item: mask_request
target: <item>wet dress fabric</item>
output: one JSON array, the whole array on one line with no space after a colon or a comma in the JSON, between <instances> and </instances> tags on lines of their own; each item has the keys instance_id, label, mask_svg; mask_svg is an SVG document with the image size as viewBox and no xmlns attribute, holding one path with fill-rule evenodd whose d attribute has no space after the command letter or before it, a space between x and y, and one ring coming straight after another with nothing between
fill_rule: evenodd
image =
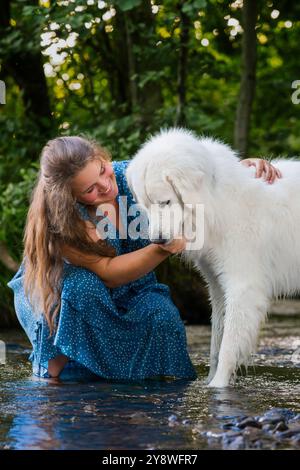
<instances>
[{"instance_id":1,"label":"wet dress fabric","mask_svg":"<svg viewBox=\"0 0 300 470\"><path fill-rule=\"evenodd\" d=\"M63 273L61 295L61 305L55 333L50 337L48 327L43 315L34 313L23 288L25 264L24 259L18 271L7 285L14 291L14 302L16 314L32 345L33 350L30 356L34 374L41 377L48 377L48 361L64 353L69 359L60 376L95 375L102 378L120 380L137 380L156 377L169 376L180 378L193 379L197 376L188 355L185 330L178 310L171 300L168 286L157 282L154 272L150 272L137 280L115 288L108 288L96 274L87 269L75 266L65 260ZM130 215L129 208L136 204L126 182L125 172L128 161L112 162L119 190L117 200L123 227L129 226L139 212ZM144 238L129 237L125 240L107 218L106 228L108 235L108 242L115 248L117 256L135 251L148 245L147 233L140 233ZM85 205L77 202L77 208L82 218L90 220L95 224L100 220L90 217Z\"/></svg>"}]
</instances>

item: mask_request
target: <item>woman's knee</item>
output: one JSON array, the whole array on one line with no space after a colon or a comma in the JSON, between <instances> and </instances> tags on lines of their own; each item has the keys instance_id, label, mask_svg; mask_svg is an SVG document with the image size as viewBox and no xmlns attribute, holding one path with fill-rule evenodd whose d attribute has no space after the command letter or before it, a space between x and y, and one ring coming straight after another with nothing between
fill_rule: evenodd
<instances>
[{"instance_id":1,"label":"woman's knee","mask_svg":"<svg viewBox=\"0 0 300 470\"><path fill-rule=\"evenodd\" d=\"M156 328L165 328L169 329L181 327L182 323L178 310L175 305L170 302L162 302L162 304L156 308L153 312L153 321Z\"/></svg>"}]
</instances>

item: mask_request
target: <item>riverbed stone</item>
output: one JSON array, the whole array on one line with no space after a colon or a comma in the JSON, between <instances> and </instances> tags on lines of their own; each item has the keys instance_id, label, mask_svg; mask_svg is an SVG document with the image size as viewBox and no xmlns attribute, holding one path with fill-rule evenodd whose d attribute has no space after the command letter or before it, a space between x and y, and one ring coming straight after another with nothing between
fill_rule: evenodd
<instances>
[{"instance_id":1,"label":"riverbed stone","mask_svg":"<svg viewBox=\"0 0 300 470\"><path fill-rule=\"evenodd\" d=\"M252 449L263 449L264 447L275 449L287 444L297 448L300 447L300 415L289 409L281 408L274 408L259 416L250 416L226 417L232 420L220 423L220 427L224 432L212 431L201 432L202 435L207 437L209 443L217 440L221 440L223 449L229 450ZM219 417L220 422L224 420L224 417Z\"/></svg>"},{"instance_id":2,"label":"riverbed stone","mask_svg":"<svg viewBox=\"0 0 300 470\"><path fill-rule=\"evenodd\" d=\"M284 431L288 430L288 426L287 425L284 421L279 421L281 422L278 422L272 431L273 433L276 432L280 431Z\"/></svg>"},{"instance_id":3,"label":"riverbed stone","mask_svg":"<svg viewBox=\"0 0 300 470\"><path fill-rule=\"evenodd\" d=\"M252 417L248 417L237 423L237 427L241 429L243 429L247 427L261 428L262 426L262 424L257 421Z\"/></svg>"},{"instance_id":4,"label":"riverbed stone","mask_svg":"<svg viewBox=\"0 0 300 470\"><path fill-rule=\"evenodd\" d=\"M226 435L224 435L222 441L222 445L224 450L240 450L245 449L246 446L245 439L242 435L239 435L233 438Z\"/></svg>"}]
</instances>

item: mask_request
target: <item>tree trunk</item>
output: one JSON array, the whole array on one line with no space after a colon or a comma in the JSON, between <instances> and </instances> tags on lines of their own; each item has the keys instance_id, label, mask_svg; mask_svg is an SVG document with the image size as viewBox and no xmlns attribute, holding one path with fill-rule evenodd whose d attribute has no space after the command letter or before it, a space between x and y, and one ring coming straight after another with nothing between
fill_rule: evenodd
<instances>
[{"instance_id":1,"label":"tree trunk","mask_svg":"<svg viewBox=\"0 0 300 470\"><path fill-rule=\"evenodd\" d=\"M51 111L47 87L41 57L39 54L31 53L16 55L10 59L8 65L11 71L13 77L23 92L23 96L24 104L28 113L35 121L41 132L49 134L52 120Z\"/></svg>"},{"instance_id":2,"label":"tree trunk","mask_svg":"<svg viewBox=\"0 0 300 470\"><path fill-rule=\"evenodd\" d=\"M4 51L0 51L0 57L2 61L2 69L5 76L12 76L15 81L23 92L23 99L27 114L31 116L42 133L46 136L50 133L51 123L52 119L46 79L44 74L42 58L39 47L32 51L22 50L21 48L13 54L6 55ZM1 0L0 5L0 38L10 33L10 0ZM28 33L21 30L20 32L23 38L24 44L26 44L28 37ZM38 0L29 0L25 3L29 5L38 5Z\"/></svg>"},{"instance_id":3,"label":"tree trunk","mask_svg":"<svg viewBox=\"0 0 300 470\"><path fill-rule=\"evenodd\" d=\"M131 106L130 107L131 109L136 110L138 103L138 94L136 72L136 65L135 56L133 50L133 46L132 37L130 29L130 19L129 15L125 12L123 13L126 37L127 53L128 74L129 92Z\"/></svg>"},{"instance_id":4,"label":"tree trunk","mask_svg":"<svg viewBox=\"0 0 300 470\"><path fill-rule=\"evenodd\" d=\"M153 48L156 37L154 17L152 13L152 8L150 0L142 2L140 6L133 9L129 12L133 28L132 35L132 45L144 52L143 53L135 54L135 58L137 78L136 77L137 84L140 85L140 79L150 72L159 71L161 65L156 62L149 49L149 43L153 42ZM159 81L151 79L146 81L142 87L138 86L138 104L140 111L140 120L141 128L145 133L153 124L153 117L156 111L162 107L162 95Z\"/></svg>"},{"instance_id":5,"label":"tree trunk","mask_svg":"<svg viewBox=\"0 0 300 470\"><path fill-rule=\"evenodd\" d=\"M145 81L143 87L139 86L141 78L149 71L158 70L160 65L152 62L153 54L150 59L146 54L149 49L149 42L155 38L155 24L151 7L151 2L147 0L137 7L125 12L116 7L117 13L114 20L114 32L107 34L102 24L99 28L99 33L93 46L97 50L98 58L101 69L106 71L112 97L120 114L130 114L135 109L138 127L145 130L153 121L153 113L162 106L162 97L161 90L157 81L151 80Z\"/></svg>"},{"instance_id":6,"label":"tree trunk","mask_svg":"<svg viewBox=\"0 0 300 470\"><path fill-rule=\"evenodd\" d=\"M181 26L179 53L178 60L177 87L178 101L175 120L175 125L180 126L185 125L186 123L185 106L186 108L186 82L187 74L188 52L189 29L190 23L189 18L182 10L184 2L180 0L178 6L180 13L180 28Z\"/></svg>"},{"instance_id":7,"label":"tree trunk","mask_svg":"<svg viewBox=\"0 0 300 470\"><path fill-rule=\"evenodd\" d=\"M5 28L9 26L10 12L10 0L1 0L0 5L0 28Z\"/></svg>"},{"instance_id":8,"label":"tree trunk","mask_svg":"<svg viewBox=\"0 0 300 470\"><path fill-rule=\"evenodd\" d=\"M251 111L255 93L256 65L256 33L255 29L257 18L257 0L244 0L243 9L243 27L244 29L242 47L242 72L239 98L236 117L234 139L234 143L236 148L243 156L247 156L248 142L250 123Z\"/></svg>"}]
</instances>

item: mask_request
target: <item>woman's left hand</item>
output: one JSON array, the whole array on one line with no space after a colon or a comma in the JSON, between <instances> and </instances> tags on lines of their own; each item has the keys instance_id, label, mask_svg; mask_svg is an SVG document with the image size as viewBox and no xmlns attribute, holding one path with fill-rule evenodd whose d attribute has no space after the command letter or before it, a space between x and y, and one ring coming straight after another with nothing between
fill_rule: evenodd
<instances>
[{"instance_id":1,"label":"woman's left hand","mask_svg":"<svg viewBox=\"0 0 300 470\"><path fill-rule=\"evenodd\" d=\"M249 159L240 160L243 165L248 167L253 166L256 168L256 173L255 177L257 178L264 177L265 181L271 184L278 178L279 178L283 177L279 169L275 167L269 162L267 160L256 158L247 158Z\"/></svg>"}]
</instances>

